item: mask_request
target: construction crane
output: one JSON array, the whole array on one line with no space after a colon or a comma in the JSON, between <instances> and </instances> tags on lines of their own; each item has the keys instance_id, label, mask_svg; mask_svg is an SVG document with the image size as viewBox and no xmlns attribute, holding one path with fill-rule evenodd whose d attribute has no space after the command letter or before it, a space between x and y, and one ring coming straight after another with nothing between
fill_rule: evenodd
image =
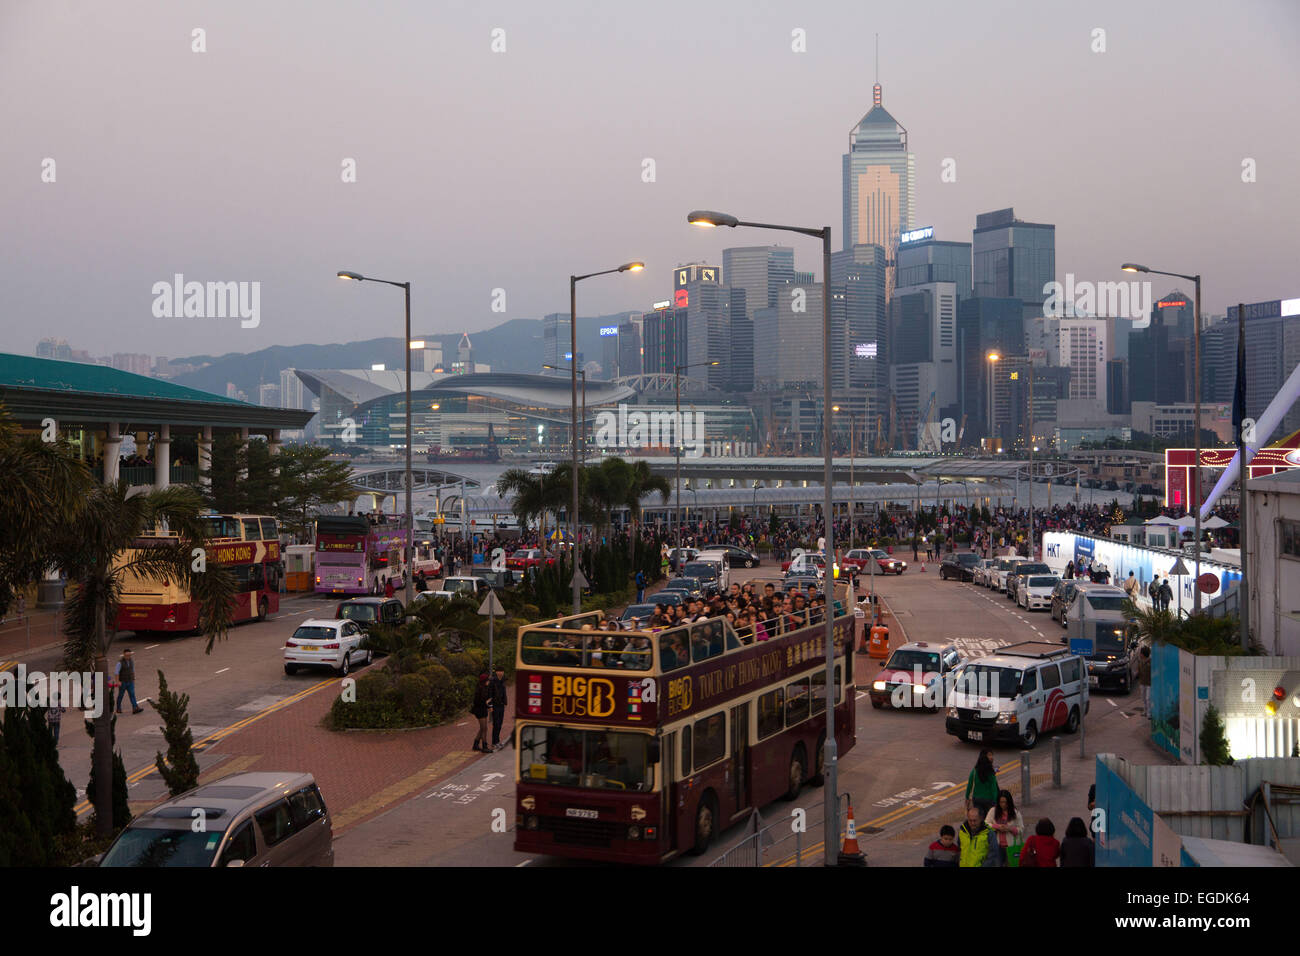
<instances>
[{"instance_id":1,"label":"construction crane","mask_svg":"<svg viewBox=\"0 0 1300 956\"><path fill-rule=\"evenodd\" d=\"M898 410L895 396L891 391L890 400L890 424L888 441L891 450L897 447L896 442L898 418Z\"/></svg>"},{"instance_id":2,"label":"construction crane","mask_svg":"<svg viewBox=\"0 0 1300 956\"><path fill-rule=\"evenodd\" d=\"M876 424L875 445L875 453L877 457L884 456L889 450L885 443L885 437L883 425L883 415L878 415Z\"/></svg>"},{"instance_id":3,"label":"construction crane","mask_svg":"<svg viewBox=\"0 0 1300 956\"><path fill-rule=\"evenodd\" d=\"M925 413L921 416L917 426L917 445L918 451L937 453L940 449L938 437L935 433L933 418L937 395L937 391L932 391Z\"/></svg>"}]
</instances>

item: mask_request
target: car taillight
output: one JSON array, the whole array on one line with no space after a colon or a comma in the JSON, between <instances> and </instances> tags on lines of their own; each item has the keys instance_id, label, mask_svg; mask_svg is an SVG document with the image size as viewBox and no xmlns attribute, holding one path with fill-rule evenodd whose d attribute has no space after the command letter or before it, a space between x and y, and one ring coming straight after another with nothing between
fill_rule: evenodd
<instances>
[{"instance_id":1,"label":"car taillight","mask_svg":"<svg viewBox=\"0 0 1300 956\"><path fill-rule=\"evenodd\" d=\"M358 585L364 584L363 583L363 579L362 577L358 577L357 581Z\"/></svg>"},{"instance_id":2,"label":"car taillight","mask_svg":"<svg viewBox=\"0 0 1300 956\"><path fill-rule=\"evenodd\" d=\"M291 640L286 642L286 648L294 648L299 646Z\"/></svg>"},{"instance_id":3,"label":"car taillight","mask_svg":"<svg viewBox=\"0 0 1300 956\"><path fill-rule=\"evenodd\" d=\"M331 644L322 645L324 649L340 649L340 643L333 643Z\"/></svg>"}]
</instances>

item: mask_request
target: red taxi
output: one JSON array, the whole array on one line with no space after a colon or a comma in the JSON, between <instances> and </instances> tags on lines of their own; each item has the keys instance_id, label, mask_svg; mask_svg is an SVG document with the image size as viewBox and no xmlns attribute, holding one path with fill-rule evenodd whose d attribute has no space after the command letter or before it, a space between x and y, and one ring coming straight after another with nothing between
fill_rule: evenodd
<instances>
[{"instance_id":1,"label":"red taxi","mask_svg":"<svg viewBox=\"0 0 1300 956\"><path fill-rule=\"evenodd\" d=\"M871 684L868 691L873 708L879 709L888 704L892 708L924 709L928 712L934 712L944 705L952 673L963 661L955 647L923 642L903 644L895 649Z\"/></svg>"}]
</instances>

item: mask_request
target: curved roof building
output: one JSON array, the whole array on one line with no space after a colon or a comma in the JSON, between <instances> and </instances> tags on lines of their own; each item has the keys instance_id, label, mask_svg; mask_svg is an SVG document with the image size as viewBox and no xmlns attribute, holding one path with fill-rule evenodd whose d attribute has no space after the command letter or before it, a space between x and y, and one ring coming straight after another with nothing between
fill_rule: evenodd
<instances>
[{"instance_id":1,"label":"curved roof building","mask_svg":"<svg viewBox=\"0 0 1300 956\"><path fill-rule=\"evenodd\" d=\"M571 389L569 377L500 372L457 374L411 371L413 451L473 450L496 446L534 453L557 454L569 444ZM387 449L405 447L405 372L398 370L298 370L294 372L320 401L319 428L322 443L338 447ZM596 410L635 399L635 392L627 386L595 380L585 383L586 420L589 433Z\"/></svg>"}]
</instances>

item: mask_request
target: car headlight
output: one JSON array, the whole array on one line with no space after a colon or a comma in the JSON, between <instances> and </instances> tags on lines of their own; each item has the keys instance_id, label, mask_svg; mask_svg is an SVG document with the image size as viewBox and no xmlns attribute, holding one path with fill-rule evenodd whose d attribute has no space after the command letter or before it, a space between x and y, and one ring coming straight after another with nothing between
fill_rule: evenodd
<instances>
[{"instance_id":1,"label":"car headlight","mask_svg":"<svg viewBox=\"0 0 1300 956\"><path fill-rule=\"evenodd\" d=\"M913 692L916 694L925 694L928 685L913 684Z\"/></svg>"},{"instance_id":2,"label":"car headlight","mask_svg":"<svg viewBox=\"0 0 1300 956\"><path fill-rule=\"evenodd\" d=\"M958 713L956 707L949 707L946 712L946 716L950 718L958 718Z\"/></svg>"},{"instance_id":3,"label":"car headlight","mask_svg":"<svg viewBox=\"0 0 1300 956\"><path fill-rule=\"evenodd\" d=\"M886 682L882 680L877 680L872 685L873 690L880 691L886 690Z\"/></svg>"},{"instance_id":4,"label":"car headlight","mask_svg":"<svg viewBox=\"0 0 1300 956\"><path fill-rule=\"evenodd\" d=\"M1017 715L1014 711L1000 712L996 719L996 724L1015 724L1017 721Z\"/></svg>"}]
</instances>

